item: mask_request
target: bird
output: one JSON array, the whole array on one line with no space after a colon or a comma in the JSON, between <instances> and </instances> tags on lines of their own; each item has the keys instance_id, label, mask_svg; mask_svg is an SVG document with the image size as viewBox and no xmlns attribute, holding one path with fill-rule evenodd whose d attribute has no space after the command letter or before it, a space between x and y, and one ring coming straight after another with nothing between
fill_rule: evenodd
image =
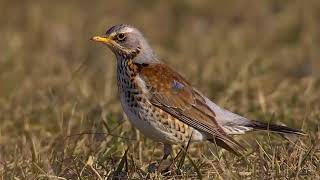
<instances>
[{"instance_id":1,"label":"bird","mask_svg":"<svg viewBox=\"0 0 320 180\"><path fill-rule=\"evenodd\" d=\"M141 31L131 25L123 24L118 24L109 28L104 35L97 36L93 36L91 40L107 46L115 55L118 92L123 110L133 125L143 134L147 137L155 141L163 143L163 161L172 153L172 145L180 145L184 146L189 142L198 142L209 141L237 155L242 155L238 152L246 149L232 137L234 135L244 134L251 131L260 130L265 130L283 134L307 135L301 130L292 128L282 125L270 124L270 123L249 119L227 110L219 106L194 87L181 75L158 57Z\"/></svg>"}]
</instances>

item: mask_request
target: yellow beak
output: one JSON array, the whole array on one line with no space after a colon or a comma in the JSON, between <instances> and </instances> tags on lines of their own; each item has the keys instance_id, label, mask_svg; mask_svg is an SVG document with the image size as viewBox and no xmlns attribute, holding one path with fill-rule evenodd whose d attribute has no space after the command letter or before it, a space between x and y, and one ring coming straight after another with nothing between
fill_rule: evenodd
<instances>
[{"instance_id":1,"label":"yellow beak","mask_svg":"<svg viewBox=\"0 0 320 180\"><path fill-rule=\"evenodd\" d=\"M107 44L112 40L108 37L100 36L95 36L90 39L96 42L99 42Z\"/></svg>"}]
</instances>

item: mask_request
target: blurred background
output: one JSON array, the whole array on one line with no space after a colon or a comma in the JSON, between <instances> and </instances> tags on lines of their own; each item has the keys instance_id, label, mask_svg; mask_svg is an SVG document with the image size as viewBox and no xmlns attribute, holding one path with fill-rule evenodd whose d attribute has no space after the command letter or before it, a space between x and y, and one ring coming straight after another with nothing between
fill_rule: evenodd
<instances>
[{"instance_id":1,"label":"blurred background","mask_svg":"<svg viewBox=\"0 0 320 180\"><path fill-rule=\"evenodd\" d=\"M103 177L107 177L129 146L132 159L142 171L152 160L160 159L162 146L146 139L132 128L123 115L120 104L116 95L115 58L107 48L89 41L91 36L103 34L111 25L124 23L133 25L142 31L149 40L159 57L183 74L189 81L216 102L226 108L254 119L265 121L281 122L295 128L303 129L310 135L303 145L305 151L297 151L295 155L279 154L280 158L290 158L293 165L279 165L279 172L272 174L272 161L266 161L265 166L253 161L258 166L240 165L249 172L255 168L260 173L248 175L254 177L273 174L273 177L291 177L294 172L304 172L306 176L319 177L319 158L316 144L320 139L319 123L320 119L320 1L316 0L303 1L295 0L255 0L232 1L207 0L165 1L158 0L76 1L34 1L0 0L0 32L1 36L0 55L0 177L4 179L23 178L46 178L50 175L72 178L79 177L97 177L93 171L85 167L87 160L93 158L93 168ZM210 163L218 163L221 170L206 168L204 174L212 171L212 177L226 170L237 177L242 177L237 166L230 161L224 160L237 168L236 174L230 166L228 170L208 152L206 145L193 145L201 151L193 157L197 159L205 155ZM275 136L276 141L268 141L266 148L273 152L273 146L280 145L279 149L287 149ZM296 166L299 161L299 154L306 154L305 166ZM253 147L259 149L254 140L248 140ZM101 133L133 138L119 138ZM83 132L100 134L78 134Z\"/></svg>"}]
</instances>

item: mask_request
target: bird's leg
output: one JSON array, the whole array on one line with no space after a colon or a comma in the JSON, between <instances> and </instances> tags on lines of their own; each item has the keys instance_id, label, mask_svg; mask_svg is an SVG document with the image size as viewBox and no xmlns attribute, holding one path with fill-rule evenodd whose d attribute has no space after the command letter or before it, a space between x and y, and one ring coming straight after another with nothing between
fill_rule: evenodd
<instances>
[{"instance_id":1,"label":"bird's leg","mask_svg":"<svg viewBox=\"0 0 320 180\"><path fill-rule=\"evenodd\" d=\"M162 160L166 160L171 153L172 151L172 145L168 144L164 144L164 150L163 148L164 154L164 155L162 159Z\"/></svg>"},{"instance_id":2,"label":"bird's leg","mask_svg":"<svg viewBox=\"0 0 320 180\"><path fill-rule=\"evenodd\" d=\"M170 164L163 172L166 172L173 168L175 163L181 155L184 150L185 152L185 147L186 146L182 145L180 150L173 160Z\"/></svg>"},{"instance_id":3,"label":"bird's leg","mask_svg":"<svg viewBox=\"0 0 320 180\"><path fill-rule=\"evenodd\" d=\"M164 144L163 150L164 154L158 165L158 169L160 172L163 167L161 167L162 162L167 159L170 154L171 154L172 150L172 145L168 144Z\"/></svg>"},{"instance_id":4,"label":"bird's leg","mask_svg":"<svg viewBox=\"0 0 320 180\"><path fill-rule=\"evenodd\" d=\"M166 172L173 168L173 166L178 159L179 157L180 159L181 154L183 155L182 156L184 157L181 157L183 162L186 154L183 154L181 153L184 153L182 152L187 153L187 150L190 144L192 138L193 132L192 132L187 143L186 144L182 144L180 147L182 148L180 150L174 159L171 163L164 171L165 172ZM180 160L181 162L181 159Z\"/></svg>"}]
</instances>

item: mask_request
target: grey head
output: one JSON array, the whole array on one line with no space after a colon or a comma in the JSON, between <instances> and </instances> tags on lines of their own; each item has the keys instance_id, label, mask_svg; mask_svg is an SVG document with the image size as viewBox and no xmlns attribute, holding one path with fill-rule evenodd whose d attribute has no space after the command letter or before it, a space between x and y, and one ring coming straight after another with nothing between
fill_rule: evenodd
<instances>
[{"instance_id":1,"label":"grey head","mask_svg":"<svg viewBox=\"0 0 320 180\"><path fill-rule=\"evenodd\" d=\"M108 46L112 50L116 57L118 61L132 60L136 63L143 64L159 63L160 61L158 60L149 44L140 31L132 26L124 24L115 25L110 28L106 31L105 35L101 36L96 36L91 39L95 41L102 43Z\"/></svg>"}]
</instances>

